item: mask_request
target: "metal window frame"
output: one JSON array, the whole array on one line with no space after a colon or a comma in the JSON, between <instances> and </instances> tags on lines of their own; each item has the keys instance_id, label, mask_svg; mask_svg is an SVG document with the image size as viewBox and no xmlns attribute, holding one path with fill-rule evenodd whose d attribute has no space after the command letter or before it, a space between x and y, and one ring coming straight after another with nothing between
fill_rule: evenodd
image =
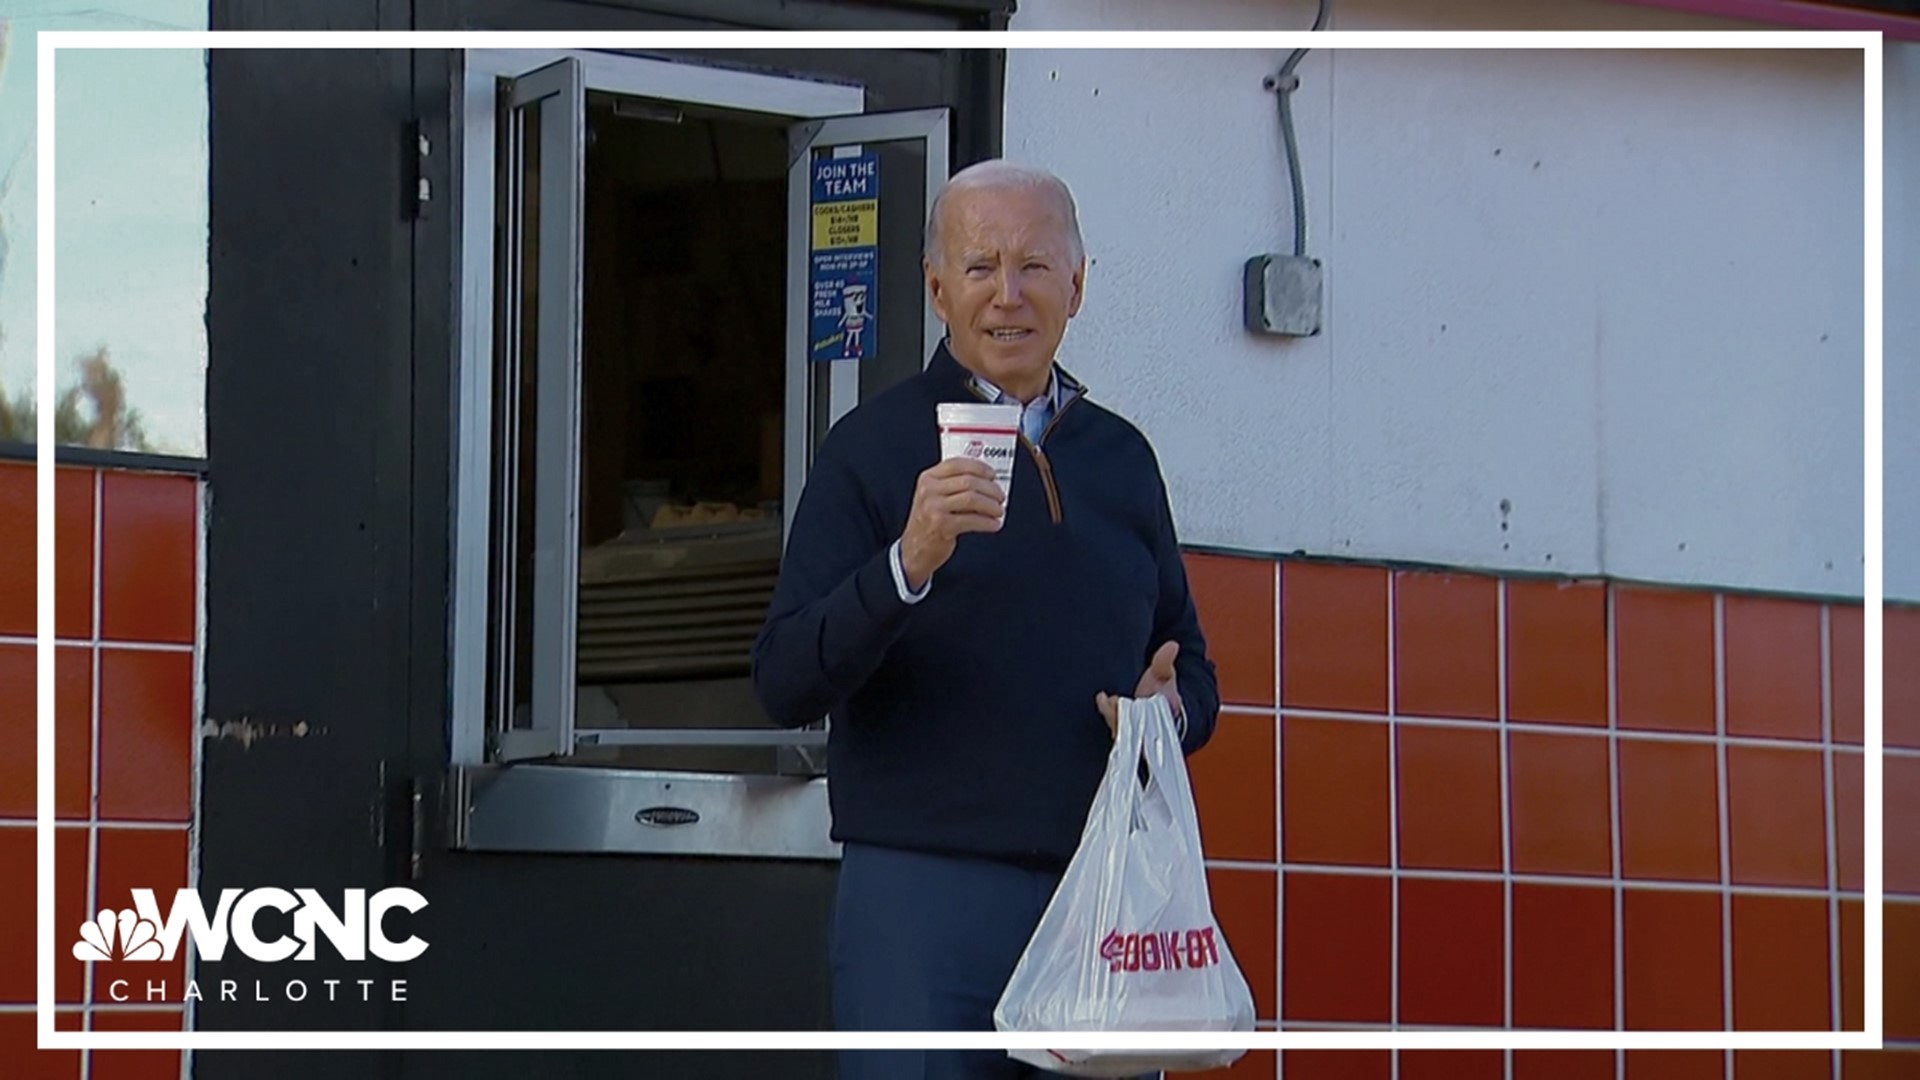
<instances>
[{"instance_id":1,"label":"metal window frame","mask_svg":"<svg viewBox=\"0 0 1920 1080\"><path fill-rule=\"evenodd\" d=\"M796 120L861 112L866 94L861 86L716 67L689 62L587 50L468 50L460 55L460 113L463 130L460 294L455 314L459 346L454 467L455 520L450 638L450 765L477 766L488 763L486 677L489 587L493 392L493 284L497 85L500 79L526 75L567 59L576 63L582 91L599 90L784 116ZM553 735L514 735L516 751L542 752ZM818 742L815 733L785 733L790 744ZM570 693L561 707L571 729L572 701ZM565 657L549 659L549 682L556 663L567 664ZM565 468L578 473L577 453ZM545 683L536 673L536 701ZM572 636L562 646L571 655ZM543 383L541 400L550 400Z\"/></svg>"},{"instance_id":2,"label":"metal window frame","mask_svg":"<svg viewBox=\"0 0 1920 1080\"><path fill-rule=\"evenodd\" d=\"M451 771L447 790L451 846L472 851L606 852L836 860L825 776L727 774L488 760L487 645L493 473L495 129L498 79L528 72L514 84L515 97L534 97L544 62L570 74L551 78L579 109L563 138L584 139L584 92L592 89L783 116L789 118L789 285L787 429L800 437L784 476L791 506L805 477L815 415L822 406L835 421L859 401L859 362L836 363L828 376L824 403L816 399L805 351L811 205L807 162L816 146L919 140L925 147L927 208L950 171L949 108L865 115L862 87L626 55L508 50L465 54L460 77L464 139L456 413L454 577L451 610ZM498 749L539 755L593 746L773 746L795 750L804 764L828 738L824 725L807 730L594 729L573 727L575 633L539 635L538 626L575 626L578 598L579 252L570 250L564 268L541 260L539 351L568 355L569 363L538 375L537 492L536 549L559 542L561 558L536 565L534 707L562 720L543 731L509 731ZM549 208L555 229L578 217L584 192L571 189ZM924 357L945 331L928 304L924 308Z\"/></svg>"},{"instance_id":3,"label":"metal window frame","mask_svg":"<svg viewBox=\"0 0 1920 1080\"><path fill-rule=\"evenodd\" d=\"M585 79L579 60L567 56L511 81L506 106L515 116L509 125L510 199L518 212L521 208L524 142L520 114L538 109L542 181L538 195L537 318L534 362L536 385L533 610L534 626L573 625L577 612L580 358L585 120ZM574 746L575 636L562 634L538 641L532 657L531 728L501 731L497 755L508 760L569 753ZM517 280L521 262L517 211L508 229L510 280ZM509 318L510 371L524 366L516 318ZM549 171L547 162L569 161L570 167ZM511 484L501 494L512 503L514 492ZM501 632L511 637L511 623L504 620ZM506 587L511 590L511 567L506 567ZM510 693L495 709L510 706Z\"/></svg>"}]
</instances>

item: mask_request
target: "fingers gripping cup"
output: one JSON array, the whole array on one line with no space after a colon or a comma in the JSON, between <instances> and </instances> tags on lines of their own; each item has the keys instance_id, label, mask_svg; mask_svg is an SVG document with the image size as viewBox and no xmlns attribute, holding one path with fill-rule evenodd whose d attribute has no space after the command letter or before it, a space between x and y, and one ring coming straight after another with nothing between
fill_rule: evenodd
<instances>
[{"instance_id":1,"label":"fingers gripping cup","mask_svg":"<svg viewBox=\"0 0 1920 1080\"><path fill-rule=\"evenodd\" d=\"M937 406L937 418L940 431L942 460L961 457L979 460L994 470L996 481L1005 495L1010 498L1021 411L1020 406L965 403L942 403Z\"/></svg>"}]
</instances>

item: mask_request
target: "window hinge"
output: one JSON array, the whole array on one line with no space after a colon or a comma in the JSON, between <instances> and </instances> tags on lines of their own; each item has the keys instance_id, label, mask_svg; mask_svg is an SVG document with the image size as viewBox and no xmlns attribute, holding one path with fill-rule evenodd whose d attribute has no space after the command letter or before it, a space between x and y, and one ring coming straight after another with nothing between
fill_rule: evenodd
<instances>
[{"instance_id":1,"label":"window hinge","mask_svg":"<svg viewBox=\"0 0 1920 1080\"><path fill-rule=\"evenodd\" d=\"M422 121L416 120L410 126L411 141L414 147L413 192L411 203L412 218L418 220L427 218L433 195L429 172L432 144Z\"/></svg>"}]
</instances>

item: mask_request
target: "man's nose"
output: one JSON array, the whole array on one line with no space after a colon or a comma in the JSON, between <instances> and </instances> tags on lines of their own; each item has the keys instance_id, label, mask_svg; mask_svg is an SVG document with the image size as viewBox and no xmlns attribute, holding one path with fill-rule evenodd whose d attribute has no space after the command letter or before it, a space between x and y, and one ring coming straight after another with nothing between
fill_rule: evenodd
<instances>
[{"instance_id":1,"label":"man's nose","mask_svg":"<svg viewBox=\"0 0 1920 1080\"><path fill-rule=\"evenodd\" d=\"M994 299L997 306L1006 307L1015 307L1020 305L1022 296L1017 270L1003 266L996 275L996 290Z\"/></svg>"}]
</instances>

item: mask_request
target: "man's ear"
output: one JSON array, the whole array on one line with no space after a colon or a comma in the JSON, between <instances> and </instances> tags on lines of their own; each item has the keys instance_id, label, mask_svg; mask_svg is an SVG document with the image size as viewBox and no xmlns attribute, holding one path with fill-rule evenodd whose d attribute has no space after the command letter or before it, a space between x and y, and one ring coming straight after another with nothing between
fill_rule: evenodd
<instances>
[{"instance_id":1,"label":"man's ear","mask_svg":"<svg viewBox=\"0 0 1920 1080\"><path fill-rule=\"evenodd\" d=\"M937 269L929 259L923 257L922 267L930 305L943 323L947 322L947 311Z\"/></svg>"},{"instance_id":2,"label":"man's ear","mask_svg":"<svg viewBox=\"0 0 1920 1080\"><path fill-rule=\"evenodd\" d=\"M1082 305L1084 298L1084 290L1085 278L1088 263L1086 258L1083 254L1071 277L1073 290L1067 311L1069 318L1076 316Z\"/></svg>"}]
</instances>

